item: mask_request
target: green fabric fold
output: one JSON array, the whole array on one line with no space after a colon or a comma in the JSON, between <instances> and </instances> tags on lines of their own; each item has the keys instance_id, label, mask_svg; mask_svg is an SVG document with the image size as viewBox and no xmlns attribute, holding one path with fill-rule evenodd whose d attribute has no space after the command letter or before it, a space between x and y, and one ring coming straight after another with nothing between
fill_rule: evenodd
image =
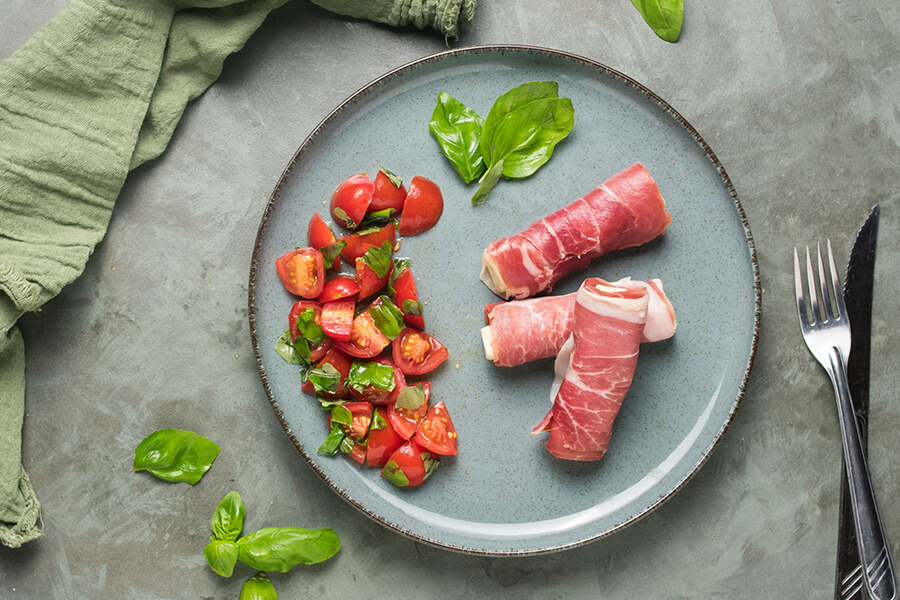
<instances>
[{"instance_id":1,"label":"green fabric fold","mask_svg":"<svg viewBox=\"0 0 900 600\"><path fill-rule=\"evenodd\" d=\"M220 75L225 58L240 49L270 13L288 0L74 0L0 66L0 390L0 543L14 548L41 535L40 505L21 461L21 433L25 411L25 347L17 322L22 313L37 310L83 272L86 262L107 229L116 198L130 170L163 153L189 101L203 93ZM472 19L476 0L323 0L315 2L338 14L401 27L409 25L434 29L448 37L457 38L460 21Z\"/></svg>"}]
</instances>

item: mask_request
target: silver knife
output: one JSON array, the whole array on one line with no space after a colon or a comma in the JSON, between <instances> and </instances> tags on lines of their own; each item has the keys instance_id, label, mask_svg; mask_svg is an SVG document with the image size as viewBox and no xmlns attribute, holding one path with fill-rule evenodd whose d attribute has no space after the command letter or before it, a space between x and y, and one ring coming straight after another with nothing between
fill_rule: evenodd
<instances>
[{"instance_id":1,"label":"silver knife","mask_svg":"<svg viewBox=\"0 0 900 600\"><path fill-rule=\"evenodd\" d=\"M864 454L867 447L867 421L868 415L871 336L871 310L873 294L875 254L880 207L876 204L861 227L852 248L846 274L843 294L851 327L851 351L849 356L847 373L850 392ZM835 600L864 600L868 598L863 580L845 467L842 463L835 589Z\"/></svg>"}]
</instances>

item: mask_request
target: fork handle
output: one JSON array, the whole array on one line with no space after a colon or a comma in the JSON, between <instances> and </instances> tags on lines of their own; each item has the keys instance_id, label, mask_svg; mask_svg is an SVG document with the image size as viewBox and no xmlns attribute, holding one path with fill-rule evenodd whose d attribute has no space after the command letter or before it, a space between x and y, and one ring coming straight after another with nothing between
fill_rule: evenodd
<instances>
[{"instance_id":1,"label":"fork handle","mask_svg":"<svg viewBox=\"0 0 900 600\"><path fill-rule=\"evenodd\" d=\"M867 591L873 600L897 600L897 589L892 558L877 505L869 471L852 406L846 371L846 358L836 346L830 352L830 367L828 371L833 384L837 401L846 471L853 509L858 548Z\"/></svg>"}]
</instances>

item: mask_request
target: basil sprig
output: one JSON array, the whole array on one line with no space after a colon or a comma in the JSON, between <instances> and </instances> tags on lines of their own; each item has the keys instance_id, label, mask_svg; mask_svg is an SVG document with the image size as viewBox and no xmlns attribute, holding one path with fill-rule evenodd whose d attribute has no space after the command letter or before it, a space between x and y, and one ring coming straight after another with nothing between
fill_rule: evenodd
<instances>
[{"instance_id":1,"label":"basil sprig","mask_svg":"<svg viewBox=\"0 0 900 600\"><path fill-rule=\"evenodd\" d=\"M659 37L668 42L676 42L679 38L683 23L684 9L682 0L632 0L632 3L647 23Z\"/></svg>"},{"instance_id":2,"label":"basil sprig","mask_svg":"<svg viewBox=\"0 0 900 600\"><path fill-rule=\"evenodd\" d=\"M570 98L558 98L558 83L535 81L515 87L500 96L494 103L487 116L479 126L480 118L470 109L444 92L440 94L429 127L445 154L466 183L479 176L480 186L471 199L473 205L483 204L501 177L518 178L528 177L549 160L557 143L570 133L574 125L574 110Z\"/></svg>"},{"instance_id":3,"label":"basil sprig","mask_svg":"<svg viewBox=\"0 0 900 600\"><path fill-rule=\"evenodd\" d=\"M389 392L395 388L394 368L390 366L375 362L353 361L345 385L361 393L370 385Z\"/></svg>"},{"instance_id":4,"label":"basil sprig","mask_svg":"<svg viewBox=\"0 0 900 600\"><path fill-rule=\"evenodd\" d=\"M259 572L244 583L240 592L239 600L277 600L277 594L267 573L263 572Z\"/></svg>"},{"instance_id":5,"label":"basil sprig","mask_svg":"<svg viewBox=\"0 0 900 600\"><path fill-rule=\"evenodd\" d=\"M369 313L372 318L375 325L382 334L393 341L401 332L404 328L403 313L393 302L388 296L382 295L368 308Z\"/></svg>"},{"instance_id":6,"label":"basil sprig","mask_svg":"<svg viewBox=\"0 0 900 600\"><path fill-rule=\"evenodd\" d=\"M243 526L244 506L238 492L230 492L219 502L212 520L213 535L202 551L209 565L219 575L226 577L232 576L237 559L252 568L262 571L286 572L298 564L312 564L324 561L339 551L340 541L332 529L308 529L297 527L266 527L239 538Z\"/></svg>"},{"instance_id":7,"label":"basil sprig","mask_svg":"<svg viewBox=\"0 0 900 600\"><path fill-rule=\"evenodd\" d=\"M146 470L161 479L172 482L185 482L195 485L208 470L220 451L219 445L194 432L168 428L155 431L139 443L134 452L133 468L135 472Z\"/></svg>"}]
</instances>

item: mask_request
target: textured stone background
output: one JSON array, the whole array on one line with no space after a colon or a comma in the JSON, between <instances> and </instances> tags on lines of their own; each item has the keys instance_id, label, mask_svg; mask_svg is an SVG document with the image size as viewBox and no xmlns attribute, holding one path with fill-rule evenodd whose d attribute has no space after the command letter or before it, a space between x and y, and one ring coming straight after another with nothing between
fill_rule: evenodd
<instances>
[{"instance_id":1,"label":"textured stone background","mask_svg":"<svg viewBox=\"0 0 900 600\"><path fill-rule=\"evenodd\" d=\"M899 478L898 343L891 324L900 310L900 150L900 5L892 0L767 2L760 0L689 1L682 38L676 45L663 42L648 29L628 0L484 0L456 46L506 42L546 46L586 56L628 74L663 97L704 136L730 175L743 204L756 242L764 291L760 351L745 399L719 448L686 487L656 511L618 534L565 553L518 559L473 558L414 543L374 523L335 496L304 463L276 421L258 378L247 327L247 279L252 246L264 205L288 159L313 127L341 100L388 69L447 48L444 39L430 32L402 31L344 19L298 0L274 13L243 51L227 60L222 78L188 109L167 153L131 174L105 237L79 280L22 325L29 356L24 462L42 500L46 535L18 551L0 547L0 598L236 598L249 569L226 581L207 569L202 555L212 506L239 481L252 528L275 522L340 527L344 548L328 563L272 577L282 598L415 596L425 598L828 598L832 596L840 455L839 429L829 382L801 341L792 298L791 248L829 237L843 262L858 226L874 203L882 204L873 331L871 464L895 558L900 556ZM129 472L133 446L150 431L168 426L215 431L223 451L206 479L190 493ZM0 0L0 59L8 56L65 4L61 1Z\"/></svg>"}]
</instances>

